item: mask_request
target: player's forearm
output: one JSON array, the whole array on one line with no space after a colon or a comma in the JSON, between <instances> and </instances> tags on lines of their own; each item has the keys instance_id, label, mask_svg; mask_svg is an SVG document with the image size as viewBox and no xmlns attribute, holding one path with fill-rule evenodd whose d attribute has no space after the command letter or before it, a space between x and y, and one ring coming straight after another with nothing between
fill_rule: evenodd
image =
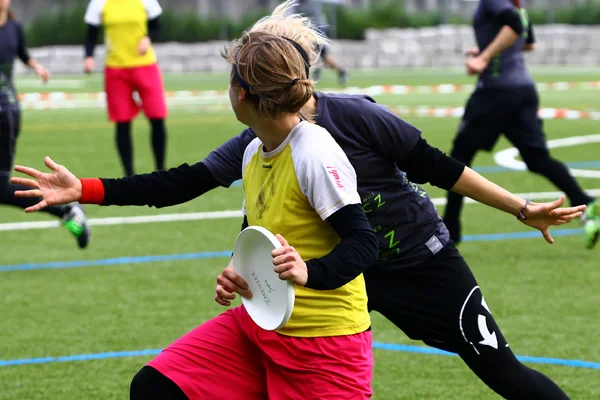
<instances>
[{"instance_id":1,"label":"player's forearm","mask_svg":"<svg viewBox=\"0 0 600 400\"><path fill-rule=\"evenodd\" d=\"M150 174L136 175L118 179L82 179L82 203L103 205L136 206L149 206L159 208L185 203L219 186L219 184L207 168L201 162L191 166L185 164L167 171L157 171Z\"/></svg>"},{"instance_id":2,"label":"player's forearm","mask_svg":"<svg viewBox=\"0 0 600 400\"><path fill-rule=\"evenodd\" d=\"M485 60L489 61L516 42L519 37L519 35L513 30L514 29L505 24L493 41L481 52L480 57L484 58Z\"/></svg>"},{"instance_id":3,"label":"player's forearm","mask_svg":"<svg viewBox=\"0 0 600 400\"><path fill-rule=\"evenodd\" d=\"M306 287L317 290L334 290L352 281L378 260L378 246L376 237L360 205L347 205L327 219L341 239L340 243L328 254L320 258L306 261L308 272L308 279Z\"/></svg>"},{"instance_id":4,"label":"player's forearm","mask_svg":"<svg viewBox=\"0 0 600 400\"><path fill-rule=\"evenodd\" d=\"M467 167L457 182L451 190L455 192L489 206L508 213L514 216L518 216L525 204L524 200L506 190L483 177L471 169Z\"/></svg>"},{"instance_id":5,"label":"player's forearm","mask_svg":"<svg viewBox=\"0 0 600 400\"><path fill-rule=\"evenodd\" d=\"M36 60L30 57L27 62L26 65L30 68L34 70L35 70L41 66Z\"/></svg>"}]
</instances>

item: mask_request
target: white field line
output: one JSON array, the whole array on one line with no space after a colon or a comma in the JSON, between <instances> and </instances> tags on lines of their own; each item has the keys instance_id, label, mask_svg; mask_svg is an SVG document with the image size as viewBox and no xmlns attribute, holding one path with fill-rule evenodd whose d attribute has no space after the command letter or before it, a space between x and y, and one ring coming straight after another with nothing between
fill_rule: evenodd
<instances>
[{"instance_id":1,"label":"white field line","mask_svg":"<svg viewBox=\"0 0 600 400\"><path fill-rule=\"evenodd\" d=\"M205 212L193 213L166 214L147 216L122 217L100 218L94 218L88 220L91 226L104 226L117 225L140 224L185 221L192 221L235 218L242 218L242 212L239 210L230 210L228 211ZM61 226L58 221L39 221L35 222L7 223L0 224L0 231L11 231L55 228ZM522 198L532 198L537 201L542 200L554 200L560 197L564 193L560 192L535 192L533 193L521 193L516 195ZM446 197L431 199L434 205L438 206L442 206L446 204ZM591 196L600 196L600 189L593 189L585 191ZM467 197L466 204L474 204L478 202L468 198Z\"/></svg>"},{"instance_id":2,"label":"white field line","mask_svg":"<svg viewBox=\"0 0 600 400\"><path fill-rule=\"evenodd\" d=\"M514 170L523 171L527 169L526 165L523 161L517 160L519 153L517 149L513 147L497 152L494 157L495 162L500 166ZM600 134L593 134L591 135L577 136L551 140L546 143L550 149L554 148L567 147L591 143L596 143L600 142ZM596 170L574 169L570 169L571 174L574 176L586 178L600 178L600 171Z\"/></svg>"}]
</instances>

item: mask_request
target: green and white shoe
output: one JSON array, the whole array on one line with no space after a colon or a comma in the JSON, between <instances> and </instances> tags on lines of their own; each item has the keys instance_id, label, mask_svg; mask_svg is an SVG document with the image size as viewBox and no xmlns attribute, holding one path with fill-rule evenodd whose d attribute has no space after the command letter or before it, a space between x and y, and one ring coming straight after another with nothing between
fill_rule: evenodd
<instances>
[{"instance_id":1,"label":"green and white shoe","mask_svg":"<svg viewBox=\"0 0 600 400\"><path fill-rule=\"evenodd\" d=\"M77 203L69 205L70 208L63 218L62 223L65 228L74 235L77 240L78 246L83 249L87 247L91 232L86 216L81 206Z\"/></svg>"},{"instance_id":2,"label":"green and white shoe","mask_svg":"<svg viewBox=\"0 0 600 400\"><path fill-rule=\"evenodd\" d=\"M589 203L584 213L581 218L581 221L584 227L584 231L586 236L586 247L590 249L594 248L600 238L600 203L597 199L596 201Z\"/></svg>"}]
</instances>

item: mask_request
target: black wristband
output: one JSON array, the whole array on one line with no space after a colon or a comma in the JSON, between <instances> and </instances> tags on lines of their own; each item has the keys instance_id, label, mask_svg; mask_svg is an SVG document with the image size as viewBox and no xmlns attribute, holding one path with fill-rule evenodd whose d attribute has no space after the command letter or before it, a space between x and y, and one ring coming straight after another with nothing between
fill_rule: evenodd
<instances>
[{"instance_id":1,"label":"black wristband","mask_svg":"<svg viewBox=\"0 0 600 400\"><path fill-rule=\"evenodd\" d=\"M532 199L528 199L525 204L518 215L517 214L517 219L522 221L527 219L524 214L528 205L529 205L532 203Z\"/></svg>"}]
</instances>

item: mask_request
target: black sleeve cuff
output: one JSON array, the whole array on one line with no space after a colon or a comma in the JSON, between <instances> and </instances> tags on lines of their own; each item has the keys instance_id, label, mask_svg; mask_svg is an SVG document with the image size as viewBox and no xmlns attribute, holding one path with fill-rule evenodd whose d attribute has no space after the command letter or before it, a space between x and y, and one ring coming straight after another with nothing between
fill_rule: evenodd
<instances>
[{"instance_id":1,"label":"black sleeve cuff","mask_svg":"<svg viewBox=\"0 0 600 400\"><path fill-rule=\"evenodd\" d=\"M529 44L533 44L537 41L535 41L535 37L533 27L531 22L529 22L528 27L528 31L526 43Z\"/></svg>"},{"instance_id":2,"label":"black sleeve cuff","mask_svg":"<svg viewBox=\"0 0 600 400\"><path fill-rule=\"evenodd\" d=\"M97 41L99 30L100 27L88 24L87 27L88 27L85 42L84 44L85 54L86 57L93 57L95 48Z\"/></svg>"},{"instance_id":3,"label":"black sleeve cuff","mask_svg":"<svg viewBox=\"0 0 600 400\"><path fill-rule=\"evenodd\" d=\"M160 39L161 23L160 17L157 17L151 20L148 20L148 36L151 40L152 42L156 42Z\"/></svg>"},{"instance_id":4,"label":"black sleeve cuff","mask_svg":"<svg viewBox=\"0 0 600 400\"><path fill-rule=\"evenodd\" d=\"M497 18L501 25L505 25L510 27L517 35L521 35L524 31L524 28L519 13L513 9L504 11L499 14Z\"/></svg>"}]
</instances>

